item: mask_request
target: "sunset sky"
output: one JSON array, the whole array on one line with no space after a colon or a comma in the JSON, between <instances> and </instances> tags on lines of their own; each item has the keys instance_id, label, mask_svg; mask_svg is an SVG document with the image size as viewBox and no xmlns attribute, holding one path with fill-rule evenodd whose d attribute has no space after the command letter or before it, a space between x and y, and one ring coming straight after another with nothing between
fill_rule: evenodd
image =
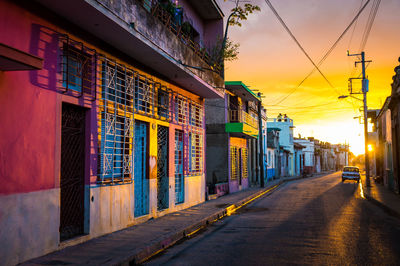
<instances>
[{"instance_id":1,"label":"sunset sky","mask_svg":"<svg viewBox=\"0 0 400 266\"><path fill-rule=\"evenodd\" d=\"M248 1L261 7L261 11L249 16L248 20L243 22L243 27L229 27L229 36L232 41L240 43L239 59L226 64L226 80L241 80L252 89L256 89L264 94L263 104L267 109L268 117L275 117L279 113L287 113L290 118L294 119L296 138L300 133L302 137L312 137L333 143L350 143L350 150L356 154L364 153L363 134L363 127L355 117L361 115L360 108L363 102L350 99L338 100L338 96L348 94L348 77L358 76L361 71L361 65L354 69L354 62L357 58L347 56L347 49L352 53L358 53L368 17L374 1L372 0L351 29L347 33L320 68L335 88L331 88L317 71L309 78L293 94L277 105L277 103L290 93L309 73L313 68L312 64L301 51L263 0ZM365 0L270 0L284 21L316 64L320 60L349 24ZM399 65L398 59L400 55L400 0L382 0L380 5L365 48L366 59L374 61L367 67L367 74L370 81L370 91L368 95L368 109L379 109L390 94L394 66ZM229 15L234 3L228 1L218 0L226 19ZM355 85L360 89L361 84L356 81Z\"/></svg>"}]
</instances>

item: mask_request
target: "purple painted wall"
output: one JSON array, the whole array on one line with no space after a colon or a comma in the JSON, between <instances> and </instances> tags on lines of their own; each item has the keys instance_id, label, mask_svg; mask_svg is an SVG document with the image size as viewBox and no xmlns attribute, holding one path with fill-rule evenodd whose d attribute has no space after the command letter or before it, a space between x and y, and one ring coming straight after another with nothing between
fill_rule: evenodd
<instances>
[{"instance_id":1,"label":"purple painted wall","mask_svg":"<svg viewBox=\"0 0 400 266\"><path fill-rule=\"evenodd\" d=\"M203 21L193 8L187 1L183 0L179 0L178 3L178 5L182 6L184 14L184 21L186 17L187 19L188 17L189 21L196 30L200 35L200 40L203 41L204 31L204 25Z\"/></svg>"},{"instance_id":2,"label":"purple painted wall","mask_svg":"<svg viewBox=\"0 0 400 266\"><path fill-rule=\"evenodd\" d=\"M223 19L213 20L204 20L199 16L194 8L185 0L179 0L178 5L182 6L184 11L185 17L187 17L193 26L200 35L200 44L206 47L210 47L211 45L215 45L215 43L219 38L222 39L224 30L223 27Z\"/></svg>"}]
</instances>

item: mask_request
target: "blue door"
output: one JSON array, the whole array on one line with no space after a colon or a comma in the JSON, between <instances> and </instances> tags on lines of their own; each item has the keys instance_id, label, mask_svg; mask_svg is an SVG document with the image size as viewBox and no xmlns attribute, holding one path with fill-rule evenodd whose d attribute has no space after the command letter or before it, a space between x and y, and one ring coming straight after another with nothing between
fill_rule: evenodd
<instances>
[{"instance_id":1,"label":"blue door","mask_svg":"<svg viewBox=\"0 0 400 266\"><path fill-rule=\"evenodd\" d=\"M149 213L149 187L147 158L148 156L148 124L144 122L140 121L135 121L135 137L134 150L135 148L134 157L134 182L135 204L135 208L134 213L135 217L145 215Z\"/></svg>"},{"instance_id":2,"label":"blue door","mask_svg":"<svg viewBox=\"0 0 400 266\"><path fill-rule=\"evenodd\" d=\"M184 202L184 171L183 167L184 157L184 149L183 145L184 145L183 139L184 135L182 130L176 130L175 133L175 204L179 204Z\"/></svg>"}]
</instances>

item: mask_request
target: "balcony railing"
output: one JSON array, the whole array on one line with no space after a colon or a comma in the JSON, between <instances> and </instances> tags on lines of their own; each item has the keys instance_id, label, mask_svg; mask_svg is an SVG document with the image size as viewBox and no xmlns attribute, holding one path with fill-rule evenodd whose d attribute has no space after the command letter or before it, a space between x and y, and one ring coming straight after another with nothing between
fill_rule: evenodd
<instances>
[{"instance_id":1,"label":"balcony railing","mask_svg":"<svg viewBox=\"0 0 400 266\"><path fill-rule=\"evenodd\" d=\"M205 48L200 46L200 44L195 41L184 31L182 25L185 23L182 23L183 18L181 16L180 18L174 17L160 4L159 0L140 0L144 8L148 11L162 23L164 24L169 31L176 35L181 42L188 47L198 56L205 62L217 73L222 74L222 69L221 65L214 62Z\"/></svg>"},{"instance_id":2,"label":"balcony railing","mask_svg":"<svg viewBox=\"0 0 400 266\"><path fill-rule=\"evenodd\" d=\"M258 129L258 119L255 118L246 112L242 110L229 110L229 122L232 123L244 123L256 129Z\"/></svg>"}]
</instances>

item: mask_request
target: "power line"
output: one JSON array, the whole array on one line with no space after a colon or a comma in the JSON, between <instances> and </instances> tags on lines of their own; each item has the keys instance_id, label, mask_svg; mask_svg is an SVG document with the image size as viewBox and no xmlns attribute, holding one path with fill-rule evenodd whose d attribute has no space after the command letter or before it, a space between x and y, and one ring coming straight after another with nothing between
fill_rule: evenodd
<instances>
[{"instance_id":1,"label":"power line","mask_svg":"<svg viewBox=\"0 0 400 266\"><path fill-rule=\"evenodd\" d=\"M350 46L354 35L355 29L356 29L358 20L356 20L354 24L354 25L351 35L350 40L349 38L348 49L346 50L350 50ZM363 5L364 0L361 0L359 10L360 10Z\"/></svg>"},{"instance_id":2,"label":"power line","mask_svg":"<svg viewBox=\"0 0 400 266\"><path fill-rule=\"evenodd\" d=\"M317 105L305 106L279 106L279 108L295 109L299 109L312 108L321 107L329 105L336 103L338 102L336 101L332 101L334 102L330 102L322 104ZM277 108L269 108L272 109L279 109ZM268 106L267 104L266 106Z\"/></svg>"},{"instance_id":3,"label":"power line","mask_svg":"<svg viewBox=\"0 0 400 266\"><path fill-rule=\"evenodd\" d=\"M285 100L297 90L310 76L314 73L316 69L320 71L318 67L323 64L323 63L327 58L330 54L336 47L339 42L351 27L357 20L360 15L363 11L370 1L371 0L367 0L366 2L360 9L356 15L350 23L330 48L321 59L318 63L317 67L314 63L314 67L312 71L299 83L297 87L296 87L287 95L277 103L273 105L277 105L279 104ZM339 94L336 89L332 86L331 87L335 90L337 94ZM269 0L264 0L269 2L270 4Z\"/></svg>"},{"instance_id":4,"label":"power line","mask_svg":"<svg viewBox=\"0 0 400 266\"><path fill-rule=\"evenodd\" d=\"M359 51L363 51L366 45L370 32L376 16L381 0L374 0L374 2L369 15L365 30L364 31L363 35L362 40Z\"/></svg>"},{"instance_id":5,"label":"power line","mask_svg":"<svg viewBox=\"0 0 400 266\"><path fill-rule=\"evenodd\" d=\"M277 12L269 0L265 0L266 4L268 5L275 15L285 29L296 43L301 50L318 71L331 87L333 88L333 86L331 83L322 72L319 68L314 62L305 50L301 45L297 39L290 30L286 24Z\"/></svg>"}]
</instances>

